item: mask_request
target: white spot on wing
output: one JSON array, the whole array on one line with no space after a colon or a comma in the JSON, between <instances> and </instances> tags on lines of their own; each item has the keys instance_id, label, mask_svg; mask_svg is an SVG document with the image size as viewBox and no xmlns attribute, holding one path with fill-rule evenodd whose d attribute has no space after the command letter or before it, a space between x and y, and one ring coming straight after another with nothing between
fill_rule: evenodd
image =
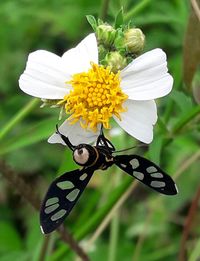
<instances>
[{"instance_id":1,"label":"white spot on wing","mask_svg":"<svg viewBox=\"0 0 200 261\"><path fill-rule=\"evenodd\" d=\"M82 175L81 175L79 179L82 181L85 180L88 175L85 173Z\"/></svg>"},{"instance_id":2,"label":"white spot on wing","mask_svg":"<svg viewBox=\"0 0 200 261\"><path fill-rule=\"evenodd\" d=\"M74 184L70 181L61 181L63 182L59 182L56 184L60 189L64 190L66 189L70 189L74 188Z\"/></svg>"},{"instance_id":3,"label":"white spot on wing","mask_svg":"<svg viewBox=\"0 0 200 261\"><path fill-rule=\"evenodd\" d=\"M152 187L157 188L165 187L165 182L159 181L152 181L150 184Z\"/></svg>"},{"instance_id":4,"label":"white spot on wing","mask_svg":"<svg viewBox=\"0 0 200 261\"><path fill-rule=\"evenodd\" d=\"M66 197L68 200L72 202L73 201L76 199L80 191L80 190L76 188L77 189L75 189L69 193Z\"/></svg>"},{"instance_id":5,"label":"white spot on wing","mask_svg":"<svg viewBox=\"0 0 200 261\"><path fill-rule=\"evenodd\" d=\"M122 163L119 165L124 168L126 168L127 165Z\"/></svg>"},{"instance_id":6,"label":"white spot on wing","mask_svg":"<svg viewBox=\"0 0 200 261\"><path fill-rule=\"evenodd\" d=\"M67 212L65 209L62 209L60 210L52 216L51 215L51 220L54 221L55 221L63 217Z\"/></svg>"},{"instance_id":7,"label":"white spot on wing","mask_svg":"<svg viewBox=\"0 0 200 261\"><path fill-rule=\"evenodd\" d=\"M150 177L159 178L163 178L163 174L161 173L157 173L159 172L150 174L152 176Z\"/></svg>"},{"instance_id":8,"label":"white spot on wing","mask_svg":"<svg viewBox=\"0 0 200 261\"><path fill-rule=\"evenodd\" d=\"M134 171L133 173L133 177L134 175L137 179L142 180L144 179L144 174L141 172Z\"/></svg>"},{"instance_id":9,"label":"white spot on wing","mask_svg":"<svg viewBox=\"0 0 200 261\"><path fill-rule=\"evenodd\" d=\"M138 167L139 167L139 163L138 159L135 158L133 159L129 162L134 170L135 169Z\"/></svg>"},{"instance_id":10,"label":"white spot on wing","mask_svg":"<svg viewBox=\"0 0 200 261\"><path fill-rule=\"evenodd\" d=\"M45 205L46 207L54 204L59 202L59 198L57 197L51 197L53 198L49 198L46 202Z\"/></svg>"},{"instance_id":11,"label":"white spot on wing","mask_svg":"<svg viewBox=\"0 0 200 261\"><path fill-rule=\"evenodd\" d=\"M157 172L157 168L153 167L155 166L151 166L149 167L145 170L149 173Z\"/></svg>"},{"instance_id":12,"label":"white spot on wing","mask_svg":"<svg viewBox=\"0 0 200 261\"><path fill-rule=\"evenodd\" d=\"M48 214L52 212L58 208L59 206L59 205L57 202L56 204L46 207L44 211L47 215Z\"/></svg>"}]
</instances>

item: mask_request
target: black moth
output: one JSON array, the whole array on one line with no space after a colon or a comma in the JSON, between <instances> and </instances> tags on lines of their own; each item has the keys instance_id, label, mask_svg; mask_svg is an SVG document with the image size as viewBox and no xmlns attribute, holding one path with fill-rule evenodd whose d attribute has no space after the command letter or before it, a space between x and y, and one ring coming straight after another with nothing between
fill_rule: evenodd
<instances>
[{"instance_id":1,"label":"black moth","mask_svg":"<svg viewBox=\"0 0 200 261\"><path fill-rule=\"evenodd\" d=\"M105 138L102 130L97 139L96 146L92 146L87 144L81 144L77 146L72 145L67 137L60 133L57 127L57 132L65 143L73 152L73 158L76 163L82 167L82 168L67 172L53 181L48 190L41 207L40 216L41 229L43 233L47 234L53 231L61 225L76 203L90 180L95 170L99 169L104 170L115 164L126 173L132 176L151 188L162 194L171 195L177 194L177 188L172 178L163 171L154 163L144 158L137 155L120 155L114 156L115 148L109 140Z\"/></svg>"}]
</instances>

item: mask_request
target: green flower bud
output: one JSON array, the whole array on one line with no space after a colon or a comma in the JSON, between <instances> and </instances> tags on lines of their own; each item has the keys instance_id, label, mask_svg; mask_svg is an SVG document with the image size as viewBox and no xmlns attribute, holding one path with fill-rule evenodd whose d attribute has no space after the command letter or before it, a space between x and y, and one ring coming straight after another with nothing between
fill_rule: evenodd
<instances>
[{"instance_id":1,"label":"green flower bud","mask_svg":"<svg viewBox=\"0 0 200 261\"><path fill-rule=\"evenodd\" d=\"M97 38L100 44L104 45L104 46L108 47L112 46L113 43L115 38L116 32L116 31L111 25L107 24L102 24L98 26L97 27L96 32Z\"/></svg>"},{"instance_id":2,"label":"green flower bud","mask_svg":"<svg viewBox=\"0 0 200 261\"><path fill-rule=\"evenodd\" d=\"M124 45L124 33L122 29L120 28L119 27L116 31L116 36L114 41L114 45L116 49L122 51L126 51L126 47Z\"/></svg>"},{"instance_id":3,"label":"green flower bud","mask_svg":"<svg viewBox=\"0 0 200 261\"><path fill-rule=\"evenodd\" d=\"M104 59L107 53L107 51L103 45L101 44L99 45L98 46L98 51L99 59L100 65L101 63Z\"/></svg>"},{"instance_id":4,"label":"green flower bud","mask_svg":"<svg viewBox=\"0 0 200 261\"><path fill-rule=\"evenodd\" d=\"M141 53L143 50L145 42L145 36L142 31L138 28L131 28L133 29L128 29L124 34L124 42L125 46L127 49L127 51L132 53L135 54Z\"/></svg>"},{"instance_id":5,"label":"green flower bud","mask_svg":"<svg viewBox=\"0 0 200 261\"><path fill-rule=\"evenodd\" d=\"M116 52L111 52L106 55L105 60L105 65L110 67L112 72L116 73L120 70L121 70L126 67L127 63L126 58L122 56L119 52L115 51Z\"/></svg>"}]
</instances>

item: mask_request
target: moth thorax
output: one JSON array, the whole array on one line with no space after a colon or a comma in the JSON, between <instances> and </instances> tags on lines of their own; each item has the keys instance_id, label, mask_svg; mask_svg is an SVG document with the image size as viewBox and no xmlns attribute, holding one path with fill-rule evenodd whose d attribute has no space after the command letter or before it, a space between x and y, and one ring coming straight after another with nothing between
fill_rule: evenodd
<instances>
[{"instance_id":1,"label":"moth thorax","mask_svg":"<svg viewBox=\"0 0 200 261\"><path fill-rule=\"evenodd\" d=\"M77 148L74 150L73 157L76 163L80 165L84 165L87 164L87 163L89 159L90 154L88 149L84 147L80 147L78 148Z\"/></svg>"}]
</instances>

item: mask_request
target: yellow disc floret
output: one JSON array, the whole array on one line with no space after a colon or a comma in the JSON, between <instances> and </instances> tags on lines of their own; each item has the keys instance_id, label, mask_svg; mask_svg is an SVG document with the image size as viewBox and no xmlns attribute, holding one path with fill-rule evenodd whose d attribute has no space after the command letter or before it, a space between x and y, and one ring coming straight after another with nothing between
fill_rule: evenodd
<instances>
[{"instance_id":1,"label":"yellow disc floret","mask_svg":"<svg viewBox=\"0 0 200 261\"><path fill-rule=\"evenodd\" d=\"M69 94L64 97L64 99L58 104L64 104L66 113L71 115L68 119L72 124L78 121L80 121L81 126L84 128L88 128L88 127L94 131L96 131L98 124L103 124L104 128L110 128L109 119L114 115L120 119L119 113L126 111L122 106L123 102L129 97L123 93L120 87L120 77L119 73L115 74L116 73L111 72L109 67L105 68L96 64L91 64L91 68L86 72L75 74L73 75L72 80L68 83L72 85L72 89Z\"/></svg>"}]
</instances>

